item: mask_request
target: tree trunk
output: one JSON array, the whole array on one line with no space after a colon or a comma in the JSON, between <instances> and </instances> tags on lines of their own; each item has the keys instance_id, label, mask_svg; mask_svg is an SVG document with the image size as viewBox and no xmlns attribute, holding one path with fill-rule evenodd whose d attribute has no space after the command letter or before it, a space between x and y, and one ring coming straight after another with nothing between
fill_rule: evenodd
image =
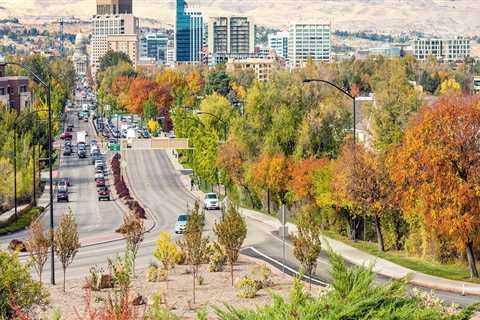
<instances>
[{"instance_id":1,"label":"tree trunk","mask_svg":"<svg viewBox=\"0 0 480 320\"><path fill-rule=\"evenodd\" d=\"M66 269L64 266L63 271L63 292L66 292Z\"/></svg>"},{"instance_id":2,"label":"tree trunk","mask_svg":"<svg viewBox=\"0 0 480 320\"><path fill-rule=\"evenodd\" d=\"M271 190L267 189L267 211L269 215L271 214L270 199L270 191Z\"/></svg>"},{"instance_id":3,"label":"tree trunk","mask_svg":"<svg viewBox=\"0 0 480 320\"><path fill-rule=\"evenodd\" d=\"M479 276L478 269L477 271L473 247L473 242L471 241L470 240L467 244L466 249L468 262L469 266L470 274L471 278L478 278Z\"/></svg>"},{"instance_id":4,"label":"tree trunk","mask_svg":"<svg viewBox=\"0 0 480 320\"><path fill-rule=\"evenodd\" d=\"M310 267L309 270L309 290L311 293L312 285L312 269L314 268Z\"/></svg>"},{"instance_id":5,"label":"tree trunk","mask_svg":"<svg viewBox=\"0 0 480 320\"><path fill-rule=\"evenodd\" d=\"M234 265L232 261L230 264L231 281L232 288L234 285L234 270L233 265Z\"/></svg>"},{"instance_id":6,"label":"tree trunk","mask_svg":"<svg viewBox=\"0 0 480 320\"><path fill-rule=\"evenodd\" d=\"M394 219L395 223L395 246L397 251L400 251L402 248L402 246L400 242L401 236L401 229L400 231L401 225L401 221L399 217L397 216L396 215Z\"/></svg>"},{"instance_id":7,"label":"tree trunk","mask_svg":"<svg viewBox=\"0 0 480 320\"><path fill-rule=\"evenodd\" d=\"M196 274L195 267L192 268L193 280L193 303L195 306L196 302L196 297L195 292L196 286L195 281L196 283Z\"/></svg>"},{"instance_id":8,"label":"tree trunk","mask_svg":"<svg viewBox=\"0 0 480 320\"><path fill-rule=\"evenodd\" d=\"M43 271L40 267L39 272L39 280L41 284L42 282L42 271Z\"/></svg>"},{"instance_id":9,"label":"tree trunk","mask_svg":"<svg viewBox=\"0 0 480 320\"><path fill-rule=\"evenodd\" d=\"M374 216L374 217L376 233L377 235L377 241L379 250L383 251L381 252L385 251L383 236L381 230L380 217L377 215Z\"/></svg>"}]
</instances>

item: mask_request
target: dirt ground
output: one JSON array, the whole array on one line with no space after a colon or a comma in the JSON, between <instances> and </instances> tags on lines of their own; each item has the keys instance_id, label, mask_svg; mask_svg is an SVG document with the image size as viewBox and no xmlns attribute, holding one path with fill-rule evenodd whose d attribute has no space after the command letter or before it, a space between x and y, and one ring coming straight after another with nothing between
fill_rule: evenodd
<instances>
[{"instance_id":1,"label":"dirt ground","mask_svg":"<svg viewBox=\"0 0 480 320\"><path fill-rule=\"evenodd\" d=\"M225 304L230 304L238 307L253 308L272 302L271 291L287 297L292 285L292 278L284 275L277 271L272 269L272 278L273 285L269 288L260 290L254 299L244 299L236 296L236 289L231 286L230 274L227 267L224 272L212 273L208 272L206 265L202 266L200 274L204 279L204 284L196 287L196 304L193 306L192 287L192 275L188 273L188 266L181 265L171 271L168 282L147 282L145 276L145 270L138 270L136 278L132 283L131 300L140 294L150 303L154 295L160 293L166 300L166 306L182 319L194 319L198 310L205 309L208 313L208 319L216 319L215 313L211 306L221 307ZM60 285L50 289L50 308L43 313L43 319L52 319L53 310L59 310L63 320L91 319L85 316L85 299L86 291L82 288L86 281L72 280L67 283L67 294L63 293ZM249 274L253 267L262 263L246 257L240 257L239 263L235 266L234 273L235 282L242 277ZM102 300L109 296L110 290L103 290L99 292L92 292L92 306L99 306ZM313 287L312 294L322 289ZM140 315L146 306L139 308ZM80 317L76 316L78 311Z\"/></svg>"}]
</instances>

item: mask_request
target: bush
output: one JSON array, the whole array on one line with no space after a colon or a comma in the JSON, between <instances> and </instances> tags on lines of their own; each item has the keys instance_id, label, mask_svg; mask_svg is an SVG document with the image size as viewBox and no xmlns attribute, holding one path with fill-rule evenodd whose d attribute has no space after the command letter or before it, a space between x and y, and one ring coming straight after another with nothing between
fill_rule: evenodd
<instances>
[{"instance_id":1,"label":"bush","mask_svg":"<svg viewBox=\"0 0 480 320\"><path fill-rule=\"evenodd\" d=\"M100 289L100 282L102 275L104 271L103 269L95 265L95 266L91 267L89 271L89 274L86 279L86 283L84 287L85 288L90 289L93 291L99 291Z\"/></svg>"},{"instance_id":2,"label":"bush","mask_svg":"<svg viewBox=\"0 0 480 320\"><path fill-rule=\"evenodd\" d=\"M157 272L158 268L154 266L151 266L147 268L146 273L146 278L147 282L156 282L157 280Z\"/></svg>"},{"instance_id":3,"label":"bush","mask_svg":"<svg viewBox=\"0 0 480 320\"><path fill-rule=\"evenodd\" d=\"M35 207L33 208L28 208L20 212L18 219L6 226L0 227L0 235L10 234L11 233L26 229L31 223L34 220L43 212L44 208L42 207Z\"/></svg>"},{"instance_id":4,"label":"bush","mask_svg":"<svg viewBox=\"0 0 480 320\"><path fill-rule=\"evenodd\" d=\"M208 266L208 271L211 272L222 272L224 269L227 262L227 258L226 255L221 247L218 243L214 242L213 242L209 244L208 248L209 256L207 260Z\"/></svg>"},{"instance_id":5,"label":"bush","mask_svg":"<svg viewBox=\"0 0 480 320\"><path fill-rule=\"evenodd\" d=\"M29 265L21 264L17 253L0 250L0 270L3 270L0 274L0 319L13 319L17 311L27 315L34 306L45 306L48 302L48 291L44 288L40 282L32 279Z\"/></svg>"},{"instance_id":6,"label":"bush","mask_svg":"<svg viewBox=\"0 0 480 320\"><path fill-rule=\"evenodd\" d=\"M257 283L252 279L247 276L245 276L237 282L236 287L238 291L237 292L237 296L241 298L250 298L248 299L255 298L255 297L259 289Z\"/></svg>"},{"instance_id":7,"label":"bush","mask_svg":"<svg viewBox=\"0 0 480 320\"><path fill-rule=\"evenodd\" d=\"M178 265L182 265L186 264L186 255L183 249L179 248L178 249L176 257L176 264Z\"/></svg>"},{"instance_id":8,"label":"bush","mask_svg":"<svg viewBox=\"0 0 480 320\"><path fill-rule=\"evenodd\" d=\"M264 264L258 264L260 265L256 265L250 270L249 274L249 278L250 278L255 281L259 290L262 289L272 286L272 282L271 278L272 272L270 268Z\"/></svg>"}]
</instances>

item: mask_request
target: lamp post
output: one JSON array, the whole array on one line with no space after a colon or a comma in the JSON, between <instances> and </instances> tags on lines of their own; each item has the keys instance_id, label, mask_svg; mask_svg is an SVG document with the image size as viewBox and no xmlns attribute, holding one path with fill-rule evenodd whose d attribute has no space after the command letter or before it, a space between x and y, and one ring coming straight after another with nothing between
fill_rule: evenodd
<instances>
[{"instance_id":1,"label":"lamp post","mask_svg":"<svg viewBox=\"0 0 480 320\"><path fill-rule=\"evenodd\" d=\"M224 135L225 143L227 139L228 123L224 120L222 119L218 116L212 113L200 111L197 111L196 114L199 115L207 115L212 117L216 119L221 122L223 126Z\"/></svg>"},{"instance_id":2,"label":"lamp post","mask_svg":"<svg viewBox=\"0 0 480 320\"><path fill-rule=\"evenodd\" d=\"M52 129L52 119L51 96L51 86L50 82L45 80L41 78L32 70L28 67L20 63L16 62L8 62L0 62L0 66L14 65L19 67L25 70L41 85L47 90L48 121L48 150L49 176L50 198L49 202L50 212L50 225L51 233L50 231L51 239L51 284L55 286L55 272L54 257L53 230L54 226L53 203L53 173L52 166L53 168L52 155L53 148Z\"/></svg>"}]
</instances>

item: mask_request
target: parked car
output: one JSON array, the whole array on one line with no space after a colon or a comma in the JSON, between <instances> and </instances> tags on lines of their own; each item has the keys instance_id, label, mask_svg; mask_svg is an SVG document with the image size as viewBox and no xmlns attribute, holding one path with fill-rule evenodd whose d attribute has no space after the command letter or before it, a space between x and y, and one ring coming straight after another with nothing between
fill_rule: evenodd
<instances>
[{"instance_id":1,"label":"parked car","mask_svg":"<svg viewBox=\"0 0 480 320\"><path fill-rule=\"evenodd\" d=\"M180 234L184 232L186 228L187 223L189 218L189 215L185 213L180 213L182 214L178 214L177 217L175 226L175 230L174 230L176 234Z\"/></svg>"},{"instance_id":2,"label":"parked car","mask_svg":"<svg viewBox=\"0 0 480 320\"><path fill-rule=\"evenodd\" d=\"M68 191L58 190L57 195L57 202L61 202L66 201L64 202L69 202L69 200Z\"/></svg>"},{"instance_id":3,"label":"parked car","mask_svg":"<svg viewBox=\"0 0 480 320\"><path fill-rule=\"evenodd\" d=\"M206 193L204 199L204 209L209 210L214 209L212 210L216 210L220 209L220 202L216 193Z\"/></svg>"},{"instance_id":4,"label":"parked car","mask_svg":"<svg viewBox=\"0 0 480 320\"><path fill-rule=\"evenodd\" d=\"M105 200L110 201L110 190L105 186L99 188L97 194L98 192L98 200L100 201Z\"/></svg>"},{"instance_id":5,"label":"parked car","mask_svg":"<svg viewBox=\"0 0 480 320\"><path fill-rule=\"evenodd\" d=\"M106 186L106 182L105 179L97 179L96 182L96 187L102 187Z\"/></svg>"}]
</instances>

